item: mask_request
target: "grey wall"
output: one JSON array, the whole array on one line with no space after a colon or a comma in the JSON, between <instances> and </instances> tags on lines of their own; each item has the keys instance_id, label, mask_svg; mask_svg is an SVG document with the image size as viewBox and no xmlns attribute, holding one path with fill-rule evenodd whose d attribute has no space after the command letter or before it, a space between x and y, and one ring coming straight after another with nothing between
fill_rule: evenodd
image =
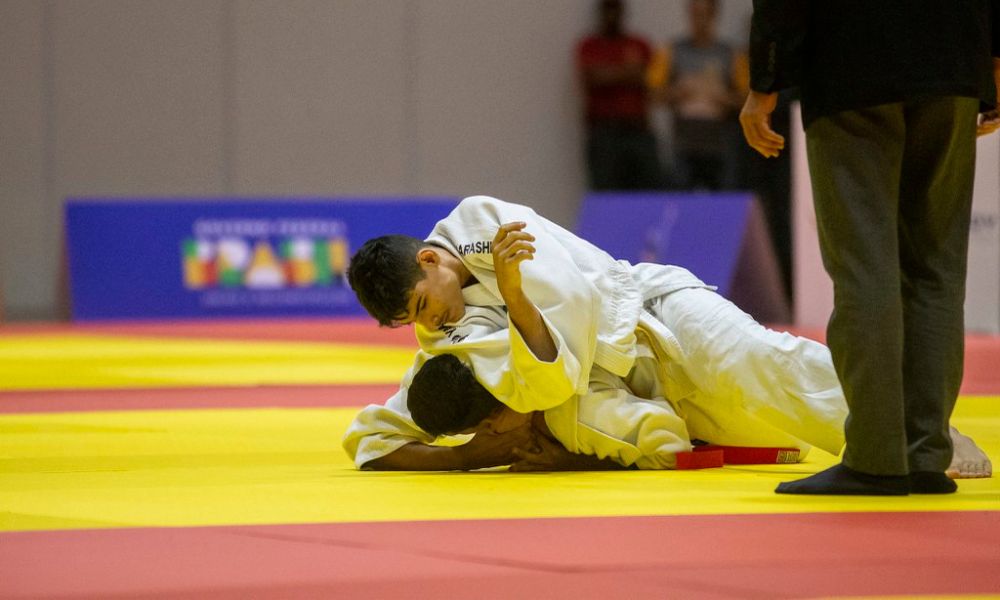
<instances>
[{"instance_id":1,"label":"grey wall","mask_svg":"<svg viewBox=\"0 0 1000 600\"><path fill-rule=\"evenodd\" d=\"M593 0L88 0L0 0L0 284L8 319L53 318L59 314L59 275L63 198L84 195L134 196L468 194L485 193L529 204L563 225L572 226L584 179L578 97L572 67L572 46L592 26ZM657 42L684 32L686 1L632 0L630 28ZM721 4L720 31L724 38L743 40L751 1L730 0Z\"/></svg>"}]
</instances>

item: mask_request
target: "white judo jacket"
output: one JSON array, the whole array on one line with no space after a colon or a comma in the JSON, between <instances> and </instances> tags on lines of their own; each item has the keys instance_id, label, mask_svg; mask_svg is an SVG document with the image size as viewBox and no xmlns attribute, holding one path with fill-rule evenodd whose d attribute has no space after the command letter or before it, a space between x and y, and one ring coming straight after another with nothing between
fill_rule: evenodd
<instances>
[{"instance_id":1,"label":"white judo jacket","mask_svg":"<svg viewBox=\"0 0 1000 600\"><path fill-rule=\"evenodd\" d=\"M683 268L618 261L600 249L526 207L483 196L466 197L451 214L436 225L426 241L446 249L463 261L478 283L463 289L467 312L460 322L431 331L415 325L420 349L398 392L383 406L371 405L361 412L345 434L344 447L359 466L415 441L429 443L434 439L414 425L406 407L406 391L414 373L429 356L452 353L472 367L478 381L502 402L518 412L546 411L546 419L554 434L569 450L614 457L614 452L594 451L592 442L579 446L578 397L588 394L594 367L623 378L632 370L637 354L636 331L643 316L643 302L684 288L709 287ZM525 221L526 231L535 236L535 259L521 263L522 286L526 294L539 309L559 352L554 362L537 360L507 316L497 285L492 259L492 242L501 223ZM665 325L650 321L649 326L665 359L681 359L680 347ZM622 443L631 448L619 461L629 465L644 453L635 439L620 441L596 431L607 438L597 446Z\"/></svg>"},{"instance_id":2,"label":"white judo jacket","mask_svg":"<svg viewBox=\"0 0 1000 600\"><path fill-rule=\"evenodd\" d=\"M464 294L469 305L503 305L493 266L492 242L500 225L518 220L527 223L525 230L536 237L534 260L521 262L522 286L528 298L537 306L559 351L553 362L538 361L517 331L508 321L510 352L505 356L470 356L470 363L480 382L505 404L521 413L552 408L587 390L591 367L595 364L623 378L631 369L635 359L636 329L645 300L687 287L704 287L703 283L684 269L657 265L641 265L642 275L637 278L634 267L625 261L616 261L609 254L536 213L533 209L485 196L466 197L449 216L438 223L425 241L444 248L460 258L480 285ZM417 335L421 348L433 354L451 350L456 341L446 328L432 332L417 326Z\"/></svg>"}]
</instances>

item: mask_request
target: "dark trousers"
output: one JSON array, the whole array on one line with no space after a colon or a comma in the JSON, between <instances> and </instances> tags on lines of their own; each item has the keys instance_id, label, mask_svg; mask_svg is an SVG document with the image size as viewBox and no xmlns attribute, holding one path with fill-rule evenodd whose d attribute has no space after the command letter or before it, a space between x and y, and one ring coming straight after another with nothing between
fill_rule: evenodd
<instances>
[{"instance_id":1,"label":"dark trousers","mask_svg":"<svg viewBox=\"0 0 1000 600\"><path fill-rule=\"evenodd\" d=\"M593 190L638 190L659 189L663 187L663 180L657 150L655 136L646 128L631 124L602 123L589 126L587 144L587 161L589 177L589 187Z\"/></svg>"},{"instance_id":2,"label":"dark trousers","mask_svg":"<svg viewBox=\"0 0 1000 600\"><path fill-rule=\"evenodd\" d=\"M846 443L843 464L865 473L900 476L915 471L945 471L953 455L948 426L963 374L965 280L975 158L975 132L978 101L970 98L935 97L844 112L814 121L807 130L807 148L823 262L835 285L835 307L828 326L828 343L851 412L845 425Z\"/></svg>"}]
</instances>

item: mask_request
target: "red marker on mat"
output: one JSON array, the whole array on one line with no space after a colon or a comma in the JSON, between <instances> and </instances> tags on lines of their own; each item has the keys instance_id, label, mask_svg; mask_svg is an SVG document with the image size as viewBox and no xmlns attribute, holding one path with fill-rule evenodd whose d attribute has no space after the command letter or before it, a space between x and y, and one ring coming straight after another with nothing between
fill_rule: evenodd
<instances>
[{"instance_id":1,"label":"red marker on mat","mask_svg":"<svg viewBox=\"0 0 1000 600\"><path fill-rule=\"evenodd\" d=\"M799 462L800 449L794 448L723 446L713 445L696 446L693 451L677 453L677 470L712 468L720 467L724 464L740 465L749 464L783 464Z\"/></svg>"}]
</instances>

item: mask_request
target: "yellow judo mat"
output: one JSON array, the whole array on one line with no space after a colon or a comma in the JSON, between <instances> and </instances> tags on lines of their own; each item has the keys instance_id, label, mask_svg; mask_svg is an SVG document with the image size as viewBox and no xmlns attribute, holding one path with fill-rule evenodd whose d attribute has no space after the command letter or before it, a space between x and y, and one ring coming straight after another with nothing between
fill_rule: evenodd
<instances>
[{"instance_id":1,"label":"yellow judo mat","mask_svg":"<svg viewBox=\"0 0 1000 600\"><path fill-rule=\"evenodd\" d=\"M849 497L791 497L773 494L775 484L817 471L837 459L816 449L801 464L740 466L694 471L511 474L500 470L471 473L404 473L356 471L339 443L357 408L246 409L0 414L0 531L86 528L544 517L780 513L866 511L1000 511L1000 479L961 480L958 495L893 498ZM412 350L339 344L106 338L98 336L46 337L27 339L0 338L0 380L6 390L22 390L32 386L53 389L222 385L395 382L409 364ZM993 456L1000 456L1000 397L961 397L952 422Z\"/></svg>"},{"instance_id":2,"label":"yellow judo mat","mask_svg":"<svg viewBox=\"0 0 1000 600\"><path fill-rule=\"evenodd\" d=\"M791 497L773 494L778 482L813 472L833 463L834 457L815 450L804 463L792 465L757 465L695 471L510 474L505 472L451 473L357 472L338 443L355 409L235 409L229 410L144 411L5 415L0 418L0 531L75 528L581 516L770 513L848 511L1000 510L1000 485L997 478L961 481L959 494L942 497L873 498ZM1000 397L964 397L959 403L954 423L970 435L993 457L1000 452Z\"/></svg>"},{"instance_id":3,"label":"yellow judo mat","mask_svg":"<svg viewBox=\"0 0 1000 600\"><path fill-rule=\"evenodd\" d=\"M187 339L90 335L0 336L0 390L185 387L210 386L345 384L397 382L413 361L413 349L390 346L282 341L253 341L210 339Z\"/></svg>"}]
</instances>

